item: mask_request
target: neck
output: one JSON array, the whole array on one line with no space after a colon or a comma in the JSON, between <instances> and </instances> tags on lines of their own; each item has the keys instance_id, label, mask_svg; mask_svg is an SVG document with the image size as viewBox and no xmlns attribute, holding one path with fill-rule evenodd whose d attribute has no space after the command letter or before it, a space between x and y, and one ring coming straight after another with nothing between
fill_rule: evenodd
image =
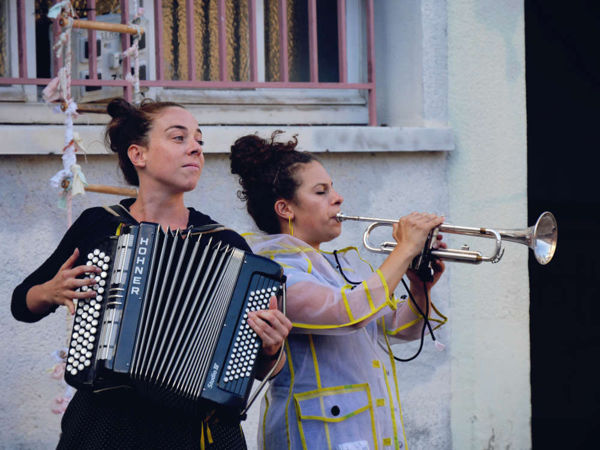
<instances>
[{"instance_id":1,"label":"neck","mask_svg":"<svg viewBox=\"0 0 600 450\"><path fill-rule=\"evenodd\" d=\"M137 199L132 205L130 210L131 215L139 222L146 221L160 224L163 229L183 229L188 226L189 212L183 201L183 193L179 193L174 195L169 195L164 193L154 192L149 193L140 188Z\"/></svg>"},{"instance_id":2,"label":"neck","mask_svg":"<svg viewBox=\"0 0 600 450\"><path fill-rule=\"evenodd\" d=\"M320 250L320 246L321 242L311 242L300 235L296 234L291 234L288 232L282 231L282 234L287 234L296 238L304 242L317 250Z\"/></svg>"}]
</instances>

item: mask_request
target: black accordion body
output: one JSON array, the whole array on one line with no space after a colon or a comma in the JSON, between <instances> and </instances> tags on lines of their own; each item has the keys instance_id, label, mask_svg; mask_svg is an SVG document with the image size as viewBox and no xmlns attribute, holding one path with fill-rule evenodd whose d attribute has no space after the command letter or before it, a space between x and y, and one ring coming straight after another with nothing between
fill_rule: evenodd
<instances>
[{"instance_id":1,"label":"black accordion body","mask_svg":"<svg viewBox=\"0 0 600 450\"><path fill-rule=\"evenodd\" d=\"M69 347L65 375L66 382L79 389L100 390L124 385L134 387L143 395L169 406L196 409L205 408L208 402L236 409L243 409L252 385L255 363L261 347L261 341L247 323L248 311L268 308L270 296L282 294L285 280L282 268L275 262L224 244L199 231L164 231L156 224L142 223L125 227L119 236L114 236L99 244L88 256L88 263L100 267L103 273L96 275L97 298L78 300Z\"/></svg>"}]
</instances>

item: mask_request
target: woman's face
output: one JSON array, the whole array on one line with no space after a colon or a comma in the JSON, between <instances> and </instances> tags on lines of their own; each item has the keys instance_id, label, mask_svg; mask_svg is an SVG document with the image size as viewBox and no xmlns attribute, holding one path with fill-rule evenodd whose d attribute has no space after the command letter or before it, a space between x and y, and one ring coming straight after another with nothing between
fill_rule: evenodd
<instances>
[{"instance_id":1,"label":"woman's face","mask_svg":"<svg viewBox=\"0 0 600 450\"><path fill-rule=\"evenodd\" d=\"M182 108L176 107L167 107L154 120L148 136L148 145L144 149L144 166L142 171L138 170L141 182L143 178L147 186L154 186L174 193L192 191L196 186L202 171L204 163L202 135L197 122L190 112Z\"/></svg>"},{"instance_id":2,"label":"woman's face","mask_svg":"<svg viewBox=\"0 0 600 450\"><path fill-rule=\"evenodd\" d=\"M293 235L317 249L322 242L327 242L337 237L341 232L341 223L335 218L344 199L333 189L333 182L324 167L316 160L305 164L301 164L295 173L295 177L300 183L294 197L289 206L293 214Z\"/></svg>"}]
</instances>

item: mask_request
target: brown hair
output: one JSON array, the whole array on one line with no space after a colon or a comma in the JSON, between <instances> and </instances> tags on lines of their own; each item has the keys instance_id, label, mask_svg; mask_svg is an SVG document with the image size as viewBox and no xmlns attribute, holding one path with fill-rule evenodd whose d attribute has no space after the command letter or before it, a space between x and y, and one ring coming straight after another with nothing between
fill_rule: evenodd
<instances>
[{"instance_id":1,"label":"brown hair","mask_svg":"<svg viewBox=\"0 0 600 450\"><path fill-rule=\"evenodd\" d=\"M246 201L248 212L254 220L259 229L270 234L276 234L281 232L278 218L274 210L274 204L279 199L292 200L300 183L294 176L300 164L304 164L317 160L314 156L307 152L295 150L298 142L296 137L286 142L277 142L276 137L283 132L275 131L269 140L261 138L255 135L248 135L238 138L231 147L230 160L232 174L239 174L239 182L242 188L237 194L240 199Z\"/></svg>"},{"instance_id":2,"label":"brown hair","mask_svg":"<svg viewBox=\"0 0 600 450\"><path fill-rule=\"evenodd\" d=\"M118 154L119 165L127 182L135 186L139 186L139 180L137 172L128 155L128 148L133 144L148 146L148 136L156 117L163 109L171 107L184 107L174 102L163 102L145 98L138 107L121 98L116 98L107 105L107 111L111 118L105 132L105 143L112 151Z\"/></svg>"}]
</instances>

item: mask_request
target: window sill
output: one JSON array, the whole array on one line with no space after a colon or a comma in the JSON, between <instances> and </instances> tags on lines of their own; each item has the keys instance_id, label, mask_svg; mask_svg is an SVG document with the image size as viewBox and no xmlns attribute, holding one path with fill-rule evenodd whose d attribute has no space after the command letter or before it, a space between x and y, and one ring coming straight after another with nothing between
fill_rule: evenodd
<instances>
[{"instance_id":1,"label":"window sill","mask_svg":"<svg viewBox=\"0 0 600 450\"><path fill-rule=\"evenodd\" d=\"M451 128L399 127L335 126L202 126L205 143L205 153L216 154L228 153L231 145L241 135L257 133L263 137L269 137L273 131L280 129L285 132L281 139L290 138L297 133L299 140L299 149L315 152L407 152L430 151L450 151L454 149L454 136ZM0 155L34 155L61 154L64 143L64 125L0 125L0 139L3 144L0 148ZM109 154L103 143L104 125L76 125L74 131L78 133L84 143L86 155Z\"/></svg>"}]
</instances>

